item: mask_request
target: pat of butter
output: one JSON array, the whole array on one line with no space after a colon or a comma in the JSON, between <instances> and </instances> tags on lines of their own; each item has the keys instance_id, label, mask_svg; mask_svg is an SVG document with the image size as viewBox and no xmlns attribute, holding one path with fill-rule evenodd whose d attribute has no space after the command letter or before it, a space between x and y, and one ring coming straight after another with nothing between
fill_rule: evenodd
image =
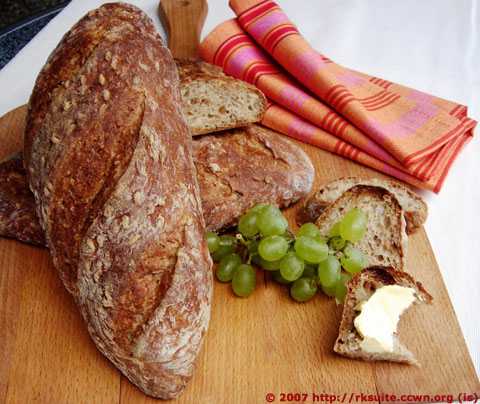
<instances>
[{"instance_id":1,"label":"pat of butter","mask_svg":"<svg viewBox=\"0 0 480 404\"><path fill-rule=\"evenodd\" d=\"M355 309L362 312L354 319L354 325L357 330L363 339L359 347L366 352L393 352L393 333L396 331L399 318L403 311L412 304L415 299L414 292L412 288L395 285L388 285L377 289L371 297L366 301L359 303Z\"/></svg>"}]
</instances>

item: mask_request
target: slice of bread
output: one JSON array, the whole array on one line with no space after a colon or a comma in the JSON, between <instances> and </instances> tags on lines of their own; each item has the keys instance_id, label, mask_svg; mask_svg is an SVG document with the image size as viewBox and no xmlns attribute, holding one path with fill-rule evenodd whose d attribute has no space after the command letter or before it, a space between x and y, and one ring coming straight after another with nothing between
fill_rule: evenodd
<instances>
[{"instance_id":1,"label":"slice of bread","mask_svg":"<svg viewBox=\"0 0 480 404\"><path fill-rule=\"evenodd\" d=\"M384 187L396 196L404 211L406 222L406 230L407 234L411 234L424 224L428 215L428 207L423 199L398 182L376 179L366 180L354 177L343 177L326 184L317 190L304 204L297 214L297 223L301 225L307 222L315 222L322 212L327 207L344 192L355 185L371 185Z\"/></svg>"},{"instance_id":2,"label":"slice of bread","mask_svg":"<svg viewBox=\"0 0 480 404\"><path fill-rule=\"evenodd\" d=\"M367 227L361 240L350 245L361 251L367 260L367 266L378 265L391 266L402 272L405 268L407 248L407 236L405 230L405 220L402 207L395 196L385 188L371 185L356 185L345 192L325 209L315 223L323 235L327 236L332 226L337 222L341 221L344 215L351 209L357 208L363 211L367 217Z\"/></svg>"},{"instance_id":3,"label":"slice of bread","mask_svg":"<svg viewBox=\"0 0 480 404\"><path fill-rule=\"evenodd\" d=\"M362 359L367 361L384 360L419 365L413 354L400 344L397 334L393 334L394 344L393 352L385 352L379 353L365 352L360 346L362 338L354 326L354 321L359 312L355 309L359 303L366 301L371 297L378 288L388 285L396 285L413 288L414 292L414 304L424 303L431 304L433 299L431 295L426 291L421 283L417 282L408 274L404 272L397 271L390 267L382 267L379 266L366 268L352 277L352 278L347 284L347 292L339 331L339 335L334 346L334 351L341 355L352 358Z\"/></svg>"},{"instance_id":4,"label":"slice of bread","mask_svg":"<svg viewBox=\"0 0 480 404\"><path fill-rule=\"evenodd\" d=\"M238 79L225 75L219 67L205 62L182 59L176 59L180 80L180 89L182 100L182 104L192 135L204 134L227 129L241 127L261 120L266 109L266 99L263 93L254 86Z\"/></svg>"}]
</instances>

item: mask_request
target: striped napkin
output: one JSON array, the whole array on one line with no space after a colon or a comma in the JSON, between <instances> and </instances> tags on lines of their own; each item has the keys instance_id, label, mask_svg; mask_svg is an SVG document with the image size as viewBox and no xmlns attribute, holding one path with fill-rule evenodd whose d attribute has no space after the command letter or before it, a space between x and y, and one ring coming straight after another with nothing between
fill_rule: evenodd
<instances>
[{"instance_id":1,"label":"striped napkin","mask_svg":"<svg viewBox=\"0 0 480 404\"><path fill-rule=\"evenodd\" d=\"M200 56L208 62L218 65L228 74L253 84L262 90L269 100L262 124L284 134L346 157L422 188L438 193L454 160L473 135L473 129L477 122L467 117L467 107L375 77L340 66L312 48L276 3L270 0L230 0L230 6L238 16L219 25L201 43Z\"/></svg>"}]
</instances>

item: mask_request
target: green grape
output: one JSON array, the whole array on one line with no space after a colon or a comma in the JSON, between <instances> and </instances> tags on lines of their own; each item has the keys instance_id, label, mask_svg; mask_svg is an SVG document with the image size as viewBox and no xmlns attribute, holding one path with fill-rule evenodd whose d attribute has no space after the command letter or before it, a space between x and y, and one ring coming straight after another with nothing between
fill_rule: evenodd
<instances>
[{"instance_id":1,"label":"green grape","mask_svg":"<svg viewBox=\"0 0 480 404\"><path fill-rule=\"evenodd\" d=\"M287 228L288 224L287 220L282 214L280 210L276 206L270 205L266 205L261 209L259 213L259 217L257 223L260 230L264 236L281 235L284 233Z\"/></svg>"},{"instance_id":2,"label":"green grape","mask_svg":"<svg viewBox=\"0 0 480 404\"><path fill-rule=\"evenodd\" d=\"M278 270L274 272L273 277L276 283L283 285L286 285L292 283L283 278L280 272L280 270Z\"/></svg>"},{"instance_id":3,"label":"green grape","mask_svg":"<svg viewBox=\"0 0 480 404\"><path fill-rule=\"evenodd\" d=\"M251 241L248 246L248 252L250 253L254 253L258 252L258 247L260 243L260 240L253 240L255 241Z\"/></svg>"},{"instance_id":4,"label":"green grape","mask_svg":"<svg viewBox=\"0 0 480 404\"><path fill-rule=\"evenodd\" d=\"M290 291L292 298L298 302L303 302L312 298L315 294L317 290L317 286L314 280L307 278L298 278L292 285Z\"/></svg>"},{"instance_id":5,"label":"green grape","mask_svg":"<svg viewBox=\"0 0 480 404\"><path fill-rule=\"evenodd\" d=\"M257 224L259 215L255 212L249 211L240 219L237 227L241 234L246 237L252 237L258 233L259 229Z\"/></svg>"},{"instance_id":6,"label":"green grape","mask_svg":"<svg viewBox=\"0 0 480 404\"><path fill-rule=\"evenodd\" d=\"M316 237L321 237L321 235L320 231L317 226L313 223L305 223L305 224L301 226L299 230L298 229L297 237L303 236Z\"/></svg>"},{"instance_id":7,"label":"green grape","mask_svg":"<svg viewBox=\"0 0 480 404\"><path fill-rule=\"evenodd\" d=\"M338 251L344 248L346 243L346 241L340 237L340 226L341 222L338 222L334 224L330 230L329 235L330 240L329 243L331 248Z\"/></svg>"},{"instance_id":8,"label":"green grape","mask_svg":"<svg viewBox=\"0 0 480 404\"><path fill-rule=\"evenodd\" d=\"M344 273L342 273L338 282L333 286L328 287L322 284L321 288L324 294L329 297L335 297L338 303L343 303L344 301L347 289L346 284L351 278L351 275Z\"/></svg>"},{"instance_id":9,"label":"green grape","mask_svg":"<svg viewBox=\"0 0 480 404\"><path fill-rule=\"evenodd\" d=\"M330 230L329 235L328 235L330 238L338 236L340 236L340 223L342 222L338 222L334 224Z\"/></svg>"},{"instance_id":10,"label":"green grape","mask_svg":"<svg viewBox=\"0 0 480 404\"><path fill-rule=\"evenodd\" d=\"M306 261L313 263L318 263L322 261L327 257L328 253L328 247L325 242L313 237L305 236L299 236L295 242L294 247L299 256Z\"/></svg>"},{"instance_id":11,"label":"green grape","mask_svg":"<svg viewBox=\"0 0 480 404\"><path fill-rule=\"evenodd\" d=\"M342 273L339 281L335 287L335 297L337 302L340 303L344 303L346 294L347 292L347 285L346 287L347 282L351 279L351 275L343 273Z\"/></svg>"},{"instance_id":12,"label":"green grape","mask_svg":"<svg viewBox=\"0 0 480 404\"><path fill-rule=\"evenodd\" d=\"M258 252L262 258L268 261L275 261L282 258L285 254L288 248L288 245L286 241L283 237L276 235L272 235L261 240L261 241L258 247Z\"/></svg>"},{"instance_id":13,"label":"green grape","mask_svg":"<svg viewBox=\"0 0 480 404\"><path fill-rule=\"evenodd\" d=\"M262 267L262 264L264 261L257 252L253 254L252 255L251 262L252 262L259 267Z\"/></svg>"},{"instance_id":14,"label":"green grape","mask_svg":"<svg viewBox=\"0 0 480 404\"><path fill-rule=\"evenodd\" d=\"M341 258L341 264L344 269L349 273L354 274L362 270L367 264L367 262L363 254L358 250L354 248L350 247L344 250Z\"/></svg>"},{"instance_id":15,"label":"green grape","mask_svg":"<svg viewBox=\"0 0 480 404\"><path fill-rule=\"evenodd\" d=\"M300 276L306 278L316 279L317 275L317 271L315 266L306 264L304 268L303 274Z\"/></svg>"},{"instance_id":16,"label":"green grape","mask_svg":"<svg viewBox=\"0 0 480 404\"><path fill-rule=\"evenodd\" d=\"M220 244L218 248L212 253L211 254L212 259L215 261L220 261L223 256L233 253L236 250L237 240L236 238L230 235L221 235L220 238Z\"/></svg>"},{"instance_id":17,"label":"green grape","mask_svg":"<svg viewBox=\"0 0 480 404\"><path fill-rule=\"evenodd\" d=\"M301 277L304 270L304 266L305 264L303 259L299 257L296 252L288 252L282 259L280 265L280 272L283 278L289 281L294 281Z\"/></svg>"},{"instance_id":18,"label":"green grape","mask_svg":"<svg viewBox=\"0 0 480 404\"><path fill-rule=\"evenodd\" d=\"M234 272L241 263L242 265L242 259L238 254L233 253L223 256L218 265L216 271L216 278L222 282L228 282L232 280Z\"/></svg>"},{"instance_id":19,"label":"green grape","mask_svg":"<svg viewBox=\"0 0 480 404\"><path fill-rule=\"evenodd\" d=\"M294 252L295 251L294 247L294 243L289 243L288 246L287 252L292 252L292 251Z\"/></svg>"},{"instance_id":20,"label":"green grape","mask_svg":"<svg viewBox=\"0 0 480 404\"><path fill-rule=\"evenodd\" d=\"M294 234L293 236L289 231L285 231L287 232L284 232L281 236L286 239L287 242L293 241L295 238Z\"/></svg>"},{"instance_id":21,"label":"green grape","mask_svg":"<svg viewBox=\"0 0 480 404\"><path fill-rule=\"evenodd\" d=\"M325 260L319 263L318 267L318 271L319 279L323 285L327 287L331 287L337 284L340 279L341 273L341 268L340 263L336 257L332 256L328 256Z\"/></svg>"},{"instance_id":22,"label":"green grape","mask_svg":"<svg viewBox=\"0 0 480 404\"><path fill-rule=\"evenodd\" d=\"M249 212L253 212L260 213L260 211L268 204L264 203L260 203L258 204L257 204L249 210Z\"/></svg>"},{"instance_id":23,"label":"green grape","mask_svg":"<svg viewBox=\"0 0 480 404\"><path fill-rule=\"evenodd\" d=\"M241 297L245 297L249 295L253 291L256 281L256 275L255 271L252 266L244 264L240 264L237 268L233 275L232 284L233 290L236 295Z\"/></svg>"},{"instance_id":24,"label":"green grape","mask_svg":"<svg viewBox=\"0 0 480 404\"><path fill-rule=\"evenodd\" d=\"M268 261L259 256L260 258L260 266L265 270L274 271L279 269L280 268L280 264L282 260L282 259L277 260L273 261Z\"/></svg>"},{"instance_id":25,"label":"green grape","mask_svg":"<svg viewBox=\"0 0 480 404\"><path fill-rule=\"evenodd\" d=\"M329 297L335 297L336 293L336 289L338 284L337 282L337 285L329 287L326 287L326 286L322 284L321 287L324 294Z\"/></svg>"},{"instance_id":26,"label":"green grape","mask_svg":"<svg viewBox=\"0 0 480 404\"><path fill-rule=\"evenodd\" d=\"M365 213L358 209L354 208L345 214L345 215L340 223L340 230L339 228L340 235L344 240L348 240L352 242L356 242L361 239L365 231L367 223L367 219Z\"/></svg>"},{"instance_id":27,"label":"green grape","mask_svg":"<svg viewBox=\"0 0 480 404\"><path fill-rule=\"evenodd\" d=\"M345 246L346 245L346 241L344 240L339 236L334 236L336 237L331 238L329 242L330 247L337 251L338 251L342 250Z\"/></svg>"},{"instance_id":28,"label":"green grape","mask_svg":"<svg viewBox=\"0 0 480 404\"><path fill-rule=\"evenodd\" d=\"M220 245L220 239L218 235L212 232L208 231L206 233L207 246L210 253L212 253L218 249Z\"/></svg>"}]
</instances>

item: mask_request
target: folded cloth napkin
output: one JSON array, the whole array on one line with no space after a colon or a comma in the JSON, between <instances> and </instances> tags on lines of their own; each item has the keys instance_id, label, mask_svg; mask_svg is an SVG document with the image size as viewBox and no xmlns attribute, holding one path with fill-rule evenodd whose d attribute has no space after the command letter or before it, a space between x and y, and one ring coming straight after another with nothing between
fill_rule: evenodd
<instances>
[{"instance_id":1,"label":"folded cloth napkin","mask_svg":"<svg viewBox=\"0 0 480 404\"><path fill-rule=\"evenodd\" d=\"M346 157L425 189L439 192L451 165L461 150L472 137L475 121L467 117L466 107L391 82L342 67L311 48L276 3L269 0L231 0L230 4L238 19L226 21L213 30L203 41L200 47L200 55L205 60L220 66L226 73L251 83L260 88L270 100L262 124L280 132Z\"/></svg>"}]
</instances>

